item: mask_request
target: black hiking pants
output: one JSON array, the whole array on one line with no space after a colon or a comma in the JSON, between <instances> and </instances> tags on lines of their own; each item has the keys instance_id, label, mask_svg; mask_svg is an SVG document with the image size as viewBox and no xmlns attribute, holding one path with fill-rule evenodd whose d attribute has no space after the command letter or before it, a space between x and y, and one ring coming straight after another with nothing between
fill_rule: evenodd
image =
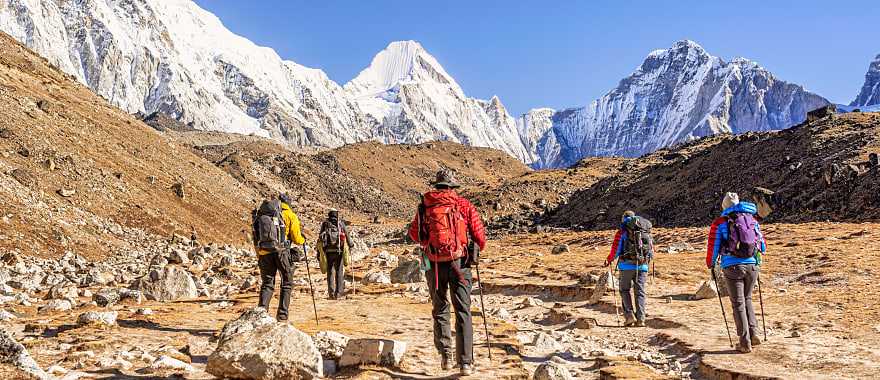
<instances>
[{"instance_id":1,"label":"black hiking pants","mask_svg":"<svg viewBox=\"0 0 880 380\"><path fill-rule=\"evenodd\" d=\"M444 356L452 358L452 333L450 323L450 294L452 307L455 312L455 358L459 365L473 363L473 332L471 310L471 294L472 278L470 266L465 267L465 260L461 259L454 262L431 262L431 271L425 274L432 300L432 307L434 342L435 348Z\"/></svg>"},{"instance_id":2,"label":"black hiking pants","mask_svg":"<svg viewBox=\"0 0 880 380\"><path fill-rule=\"evenodd\" d=\"M281 253L271 253L258 256L258 263L261 279L259 306L268 310L274 292L274 288L276 272L281 276L281 289L277 317L279 321L287 320L291 294L293 269L290 260L290 254L288 250Z\"/></svg>"},{"instance_id":3,"label":"black hiking pants","mask_svg":"<svg viewBox=\"0 0 880 380\"><path fill-rule=\"evenodd\" d=\"M329 299L337 299L342 296L343 296L345 288L343 254L339 252L328 252L325 253L327 261L327 273L328 293Z\"/></svg>"},{"instance_id":4,"label":"black hiking pants","mask_svg":"<svg viewBox=\"0 0 880 380\"><path fill-rule=\"evenodd\" d=\"M751 348L751 337L757 337L757 322L752 301L752 293L758 277L759 271L756 265L752 264L736 265L722 269L726 280L733 311L733 315L735 323L740 346L744 348Z\"/></svg>"}]
</instances>

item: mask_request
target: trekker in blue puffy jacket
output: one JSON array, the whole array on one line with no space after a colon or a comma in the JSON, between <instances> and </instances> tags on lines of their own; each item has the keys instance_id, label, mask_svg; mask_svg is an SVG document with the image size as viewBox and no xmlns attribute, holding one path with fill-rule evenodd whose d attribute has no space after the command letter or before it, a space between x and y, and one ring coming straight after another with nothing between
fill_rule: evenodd
<instances>
[{"instance_id":1,"label":"trekker in blue puffy jacket","mask_svg":"<svg viewBox=\"0 0 880 380\"><path fill-rule=\"evenodd\" d=\"M761 341L757 336L757 322L752 302L752 293L759 276L759 267L763 254L766 250L766 243L756 220L757 208L755 204L747 202L740 202L737 193L727 193L722 201L722 211L720 216L714 221L709 230L706 261L707 266L711 271L719 260L730 296L739 342L736 348L743 353L751 352L753 346L759 345Z\"/></svg>"},{"instance_id":2,"label":"trekker in blue puffy jacket","mask_svg":"<svg viewBox=\"0 0 880 380\"><path fill-rule=\"evenodd\" d=\"M650 261L653 257L653 240L650 233L652 227L651 222L642 217L636 216L633 211L626 211L623 216L621 224L613 240L611 251L605 261L605 266L609 266L619 257L617 267L620 272L619 279L619 286L625 318L625 326L645 327L646 284ZM635 291L635 309L632 300L633 296L630 291L633 287Z\"/></svg>"}]
</instances>

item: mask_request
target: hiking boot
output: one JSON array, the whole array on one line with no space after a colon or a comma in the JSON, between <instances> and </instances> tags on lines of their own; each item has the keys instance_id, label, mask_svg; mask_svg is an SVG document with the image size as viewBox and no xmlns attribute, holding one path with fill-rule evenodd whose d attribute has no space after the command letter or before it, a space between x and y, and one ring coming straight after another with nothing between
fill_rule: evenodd
<instances>
[{"instance_id":1,"label":"hiking boot","mask_svg":"<svg viewBox=\"0 0 880 380\"><path fill-rule=\"evenodd\" d=\"M460 367L460 375L463 376L469 376L473 374L473 368L471 364L462 364Z\"/></svg>"},{"instance_id":2,"label":"hiking boot","mask_svg":"<svg viewBox=\"0 0 880 380\"><path fill-rule=\"evenodd\" d=\"M636 321L634 325L636 327L645 327L646 325L645 321L644 319L640 319Z\"/></svg>"},{"instance_id":3,"label":"hiking boot","mask_svg":"<svg viewBox=\"0 0 880 380\"><path fill-rule=\"evenodd\" d=\"M636 319L631 315L626 315L625 318L624 327L628 327L632 326L636 323Z\"/></svg>"},{"instance_id":4,"label":"hiking boot","mask_svg":"<svg viewBox=\"0 0 880 380\"><path fill-rule=\"evenodd\" d=\"M756 336L752 335L750 338L751 344L753 347L756 346L760 345L762 343L761 339Z\"/></svg>"},{"instance_id":5,"label":"hiking boot","mask_svg":"<svg viewBox=\"0 0 880 380\"><path fill-rule=\"evenodd\" d=\"M441 354L441 368L443 371L447 371L451 369L450 355L445 354Z\"/></svg>"},{"instance_id":6,"label":"hiking boot","mask_svg":"<svg viewBox=\"0 0 880 380\"><path fill-rule=\"evenodd\" d=\"M746 347L739 344L737 344L735 350L741 353L749 353L752 351L751 347Z\"/></svg>"}]
</instances>

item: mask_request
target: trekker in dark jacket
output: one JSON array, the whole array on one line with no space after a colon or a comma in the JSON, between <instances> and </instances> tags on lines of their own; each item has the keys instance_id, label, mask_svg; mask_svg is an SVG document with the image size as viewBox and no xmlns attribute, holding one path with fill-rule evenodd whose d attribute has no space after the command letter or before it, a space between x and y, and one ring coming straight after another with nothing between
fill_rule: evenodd
<instances>
[{"instance_id":1,"label":"trekker in dark jacket","mask_svg":"<svg viewBox=\"0 0 880 380\"><path fill-rule=\"evenodd\" d=\"M619 286L625 318L625 326L645 327L646 313L646 284L650 261L653 257L653 240L650 234L652 225L647 219L635 215L634 211L626 211L623 215L621 224L613 240L611 251L605 261L605 267L609 266L619 257L617 268L619 272ZM633 304L633 296L630 290L634 288L635 294L635 308Z\"/></svg>"},{"instance_id":2,"label":"trekker in dark jacket","mask_svg":"<svg viewBox=\"0 0 880 380\"><path fill-rule=\"evenodd\" d=\"M713 270L719 259L729 292L739 342L735 348L742 353L751 352L752 347L762 343L758 337L757 324L752 301L752 293L759 276L759 266L763 255L766 251L766 244L758 223L755 219L757 208L755 204L747 202L740 202L737 193L727 193L722 202L722 213L712 224L709 230L706 262L708 269Z\"/></svg>"},{"instance_id":3,"label":"trekker in dark jacket","mask_svg":"<svg viewBox=\"0 0 880 380\"><path fill-rule=\"evenodd\" d=\"M476 208L466 199L458 195L454 189L461 187L456 183L453 172L446 170L440 170L432 184L435 189L424 194L416 214L409 228L408 235L413 241L419 242L427 259L428 269L426 276L432 300L433 329L435 347L441 355L441 366L443 370L451 369L452 351L452 335L449 317L450 303L446 293L451 293L452 306L455 312L456 337L455 356L462 376L467 376L473 373L473 332L471 310L471 289L472 283L471 264L479 258L468 253L469 242L474 243L481 251L485 248L486 240L484 227Z\"/></svg>"},{"instance_id":4,"label":"trekker in dark jacket","mask_svg":"<svg viewBox=\"0 0 880 380\"><path fill-rule=\"evenodd\" d=\"M339 218L339 213L336 209L331 209L328 214L328 218L322 223L318 241L316 245L319 255L319 260L322 272L327 274L328 292L329 298L333 300L343 298L345 289L344 272L345 266L350 264L350 252L352 248L352 242L344 221Z\"/></svg>"}]
</instances>

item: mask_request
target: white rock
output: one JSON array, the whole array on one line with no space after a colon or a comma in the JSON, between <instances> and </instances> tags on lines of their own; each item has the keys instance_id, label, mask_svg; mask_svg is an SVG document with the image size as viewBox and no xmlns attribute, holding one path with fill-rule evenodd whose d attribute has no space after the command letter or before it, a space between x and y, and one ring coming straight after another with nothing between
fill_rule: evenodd
<instances>
[{"instance_id":1,"label":"white rock","mask_svg":"<svg viewBox=\"0 0 880 380\"><path fill-rule=\"evenodd\" d=\"M393 367L399 367L406 352L407 346L407 342L384 339L379 339L365 338L363 339L353 339L349 341L339 361L339 367L345 367L366 364L382 365Z\"/></svg>"},{"instance_id":2,"label":"white rock","mask_svg":"<svg viewBox=\"0 0 880 380\"><path fill-rule=\"evenodd\" d=\"M65 299L53 299L38 309L38 313L48 313L53 312L68 311L72 309L72 305L70 301Z\"/></svg>"},{"instance_id":3,"label":"white rock","mask_svg":"<svg viewBox=\"0 0 880 380\"><path fill-rule=\"evenodd\" d=\"M77 324L81 326L87 325L108 326L115 326L117 321L118 313L117 311L107 311L103 312L89 311L79 315L77 319Z\"/></svg>"},{"instance_id":4,"label":"white rock","mask_svg":"<svg viewBox=\"0 0 880 380\"><path fill-rule=\"evenodd\" d=\"M5 310L0 309L0 321L9 321L15 319L16 317L15 315Z\"/></svg>"},{"instance_id":5,"label":"white rock","mask_svg":"<svg viewBox=\"0 0 880 380\"><path fill-rule=\"evenodd\" d=\"M564 347L562 345L558 340L547 334L542 332L540 332L535 335L532 345L534 349L542 353L549 353L560 352L564 351Z\"/></svg>"},{"instance_id":6,"label":"white rock","mask_svg":"<svg viewBox=\"0 0 880 380\"><path fill-rule=\"evenodd\" d=\"M323 358L328 359L337 359L341 358L350 338L344 335L334 331L320 331L315 336L314 341Z\"/></svg>"},{"instance_id":7,"label":"white rock","mask_svg":"<svg viewBox=\"0 0 880 380\"><path fill-rule=\"evenodd\" d=\"M157 371L177 371L192 372L196 370L189 364L180 360L171 357L166 355L162 355L157 359L150 365L150 369Z\"/></svg>"},{"instance_id":8,"label":"white rock","mask_svg":"<svg viewBox=\"0 0 880 380\"><path fill-rule=\"evenodd\" d=\"M274 324L276 322L274 318L269 315L265 308L256 307L242 313L239 317L234 320L228 322L224 325L218 338L218 346L235 335L247 332L252 331L263 326Z\"/></svg>"},{"instance_id":9,"label":"white rock","mask_svg":"<svg viewBox=\"0 0 880 380\"><path fill-rule=\"evenodd\" d=\"M518 303L522 307L536 307L543 306L544 302L541 300L534 297L527 297L522 300Z\"/></svg>"},{"instance_id":10,"label":"white rock","mask_svg":"<svg viewBox=\"0 0 880 380\"><path fill-rule=\"evenodd\" d=\"M369 284L391 284L391 280L388 274L381 272L371 272L364 276L363 282Z\"/></svg>"},{"instance_id":11,"label":"white rock","mask_svg":"<svg viewBox=\"0 0 880 380\"><path fill-rule=\"evenodd\" d=\"M147 299L158 301L171 301L175 300L196 298L198 295L198 290L192 277L187 271L180 267L173 265L168 265L161 269L154 269L146 276L137 279L131 288L135 290L139 290Z\"/></svg>"},{"instance_id":12,"label":"white rock","mask_svg":"<svg viewBox=\"0 0 880 380\"><path fill-rule=\"evenodd\" d=\"M549 361L541 364L535 371L533 379L536 380L573 380L574 378L569 371L567 367L554 361Z\"/></svg>"},{"instance_id":13,"label":"white rock","mask_svg":"<svg viewBox=\"0 0 880 380\"><path fill-rule=\"evenodd\" d=\"M696 300L700 300L705 299L714 298L718 296L717 290L713 281L704 281L700 286L691 299Z\"/></svg>"},{"instance_id":14,"label":"white rock","mask_svg":"<svg viewBox=\"0 0 880 380\"><path fill-rule=\"evenodd\" d=\"M217 350L208 357L207 372L221 378L256 379L277 379L318 378L323 376L323 360L311 337L287 323L274 323L252 330L236 334L219 344Z\"/></svg>"},{"instance_id":15,"label":"white rock","mask_svg":"<svg viewBox=\"0 0 880 380\"><path fill-rule=\"evenodd\" d=\"M599 278L588 301L587 300L588 304L594 304L598 303L601 299L609 290L614 291L618 290L618 280L613 276L611 272L605 271Z\"/></svg>"}]
</instances>

